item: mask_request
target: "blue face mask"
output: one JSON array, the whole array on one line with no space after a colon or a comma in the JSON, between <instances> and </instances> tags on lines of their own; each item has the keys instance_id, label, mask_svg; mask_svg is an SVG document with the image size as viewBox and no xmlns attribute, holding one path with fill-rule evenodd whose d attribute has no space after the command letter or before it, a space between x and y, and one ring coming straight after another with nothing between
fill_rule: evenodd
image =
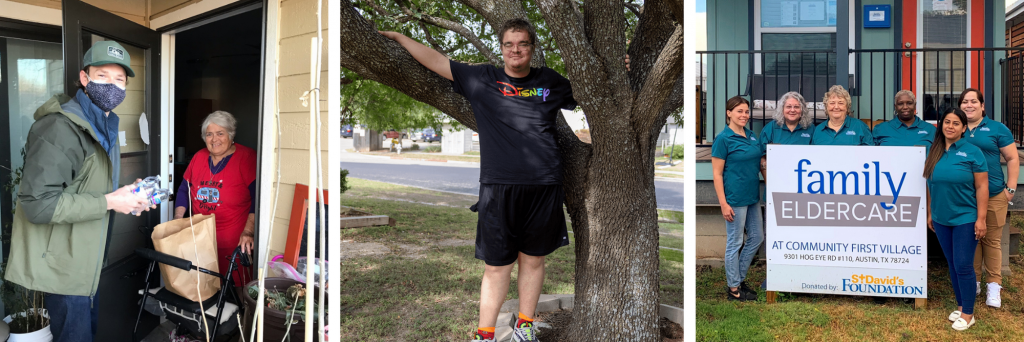
<instances>
[{"instance_id":1,"label":"blue face mask","mask_svg":"<svg viewBox=\"0 0 1024 342\"><path fill-rule=\"evenodd\" d=\"M86 93L95 105L105 112L109 112L123 101L126 96L126 89L111 83L102 83L92 80L87 76L90 82L85 87Z\"/></svg>"}]
</instances>

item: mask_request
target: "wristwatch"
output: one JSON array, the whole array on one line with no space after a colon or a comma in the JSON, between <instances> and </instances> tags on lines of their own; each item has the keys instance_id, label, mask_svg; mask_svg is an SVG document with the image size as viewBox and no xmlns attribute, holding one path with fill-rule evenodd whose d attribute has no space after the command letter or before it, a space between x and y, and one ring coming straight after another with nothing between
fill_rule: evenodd
<instances>
[{"instance_id":1,"label":"wristwatch","mask_svg":"<svg viewBox=\"0 0 1024 342\"><path fill-rule=\"evenodd\" d=\"M1006 190L1011 194L1015 194L1015 191L1017 191L1013 188L1006 187Z\"/></svg>"}]
</instances>

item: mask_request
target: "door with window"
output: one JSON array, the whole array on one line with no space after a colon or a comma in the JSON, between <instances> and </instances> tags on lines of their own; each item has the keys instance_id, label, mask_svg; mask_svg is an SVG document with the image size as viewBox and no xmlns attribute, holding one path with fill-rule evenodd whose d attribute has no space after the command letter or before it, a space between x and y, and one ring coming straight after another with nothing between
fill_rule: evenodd
<instances>
[{"instance_id":1,"label":"door with window","mask_svg":"<svg viewBox=\"0 0 1024 342\"><path fill-rule=\"evenodd\" d=\"M903 70L901 80L902 88L914 91L918 98L918 111L924 120L936 120L939 113L950 107L958 107L957 101L961 92L968 87L978 88L984 92L985 57L983 52L969 51L970 47L984 47L984 11L985 1L951 0L903 0L902 43L903 48L922 49L926 51L902 54Z\"/></svg>"},{"instance_id":2,"label":"door with window","mask_svg":"<svg viewBox=\"0 0 1024 342\"><path fill-rule=\"evenodd\" d=\"M160 168L158 154L160 150L160 70L161 39L158 32L78 0L63 0L63 13L64 89L67 94L75 94L79 88L79 78L85 52L94 44L101 41L117 41L131 57L131 66L136 76L128 79L126 99L111 111L120 117L117 140L121 149L121 172L117 187L131 184L137 179L158 175ZM138 311L138 290L142 288L147 263L133 254L136 248L151 246L149 229L159 223L159 213L155 210L136 216L115 214L108 232L106 260L101 277L98 298L100 317L97 341L131 341L131 326ZM146 315L148 320L140 324L140 331L149 332L157 322L154 316Z\"/></svg>"}]
</instances>

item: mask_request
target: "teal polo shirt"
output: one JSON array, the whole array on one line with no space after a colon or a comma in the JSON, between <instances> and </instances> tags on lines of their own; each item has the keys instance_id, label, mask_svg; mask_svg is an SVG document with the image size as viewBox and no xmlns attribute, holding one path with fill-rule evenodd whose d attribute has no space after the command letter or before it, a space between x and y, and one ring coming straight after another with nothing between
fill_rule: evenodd
<instances>
[{"instance_id":1,"label":"teal polo shirt","mask_svg":"<svg viewBox=\"0 0 1024 342\"><path fill-rule=\"evenodd\" d=\"M1000 153L999 148L1008 146L1014 143L1012 134L1007 127L1003 124L985 117L984 117L981 123L973 129L969 129L966 131L963 139L981 149L984 154L988 167L989 189L990 197L1000 193L1005 189L1006 185L1005 176L1000 161Z\"/></svg>"},{"instance_id":2,"label":"teal polo shirt","mask_svg":"<svg viewBox=\"0 0 1024 342\"><path fill-rule=\"evenodd\" d=\"M751 130L744 128L745 137L735 133L732 129L727 127L714 139L711 156L725 161L723 176L723 184L727 202L730 206L737 207L748 206L759 202L760 193L759 188L760 183L759 174L760 170L761 148L757 138Z\"/></svg>"},{"instance_id":3,"label":"teal polo shirt","mask_svg":"<svg viewBox=\"0 0 1024 342\"><path fill-rule=\"evenodd\" d=\"M811 143L813 145L857 145L874 146L872 134L868 126L861 121L848 115L845 120L841 129L837 132L828 127L828 119L815 127Z\"/></svg>"},{"instance_id":4,"label":"teal polo shirt","mask_svg":"<svg viewBox=\"0 0 1024 342\"><path fill-rule=\"evenodd\" d=\"M813 125L802 129L799 125L791 132L785 124L779 124L775 121L771 121L762 129L759 140L762 154L766 153L767 144L798 145L810 145L814 129Z\"/></svg>"},{"instance_id":5,"label":"teal polo shirt","mask_svg":"<svg viewBox=\"0 0 1024 342\"><path fill-rule=\"evenodd\" d=\"M935 137L936 128L937 127L916 117L914 121L910 126L906 125L897 118L891 120L877 125L873 128L872 132L875 146L924 146L930 150L933 141Z\"/></svg>"},{"instance_id":6,"label":"teal polo shirt","mask_svg":"<svg viewBox=\"0 0 1024 342\"><path fill-rule=\"evenodd\" d=\"M976 190L974 182L974 173L987 172L988 167L984 153L977 147L960 139L947 150L937 162L927 183L931 198L931 213L933 221L946 226L956 226L977 221L977 213Z\"/></svg>"}]
</instances>

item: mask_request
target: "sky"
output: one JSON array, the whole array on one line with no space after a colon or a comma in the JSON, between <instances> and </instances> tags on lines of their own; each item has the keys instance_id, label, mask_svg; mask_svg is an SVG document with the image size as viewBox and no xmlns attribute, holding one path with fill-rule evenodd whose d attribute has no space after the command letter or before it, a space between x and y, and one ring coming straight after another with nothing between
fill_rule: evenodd
<instances>
[{"instance_id":1,"label":"sky","mask_svg":"<svg viewBox=\"0 0 1024 342\"><path fill-rule=\"evenodd\" d=\"M708 0L697 0L696 5L696 12L699 13L705 13L706 11L706 1Z\"/></svg>"}]
</instances>

